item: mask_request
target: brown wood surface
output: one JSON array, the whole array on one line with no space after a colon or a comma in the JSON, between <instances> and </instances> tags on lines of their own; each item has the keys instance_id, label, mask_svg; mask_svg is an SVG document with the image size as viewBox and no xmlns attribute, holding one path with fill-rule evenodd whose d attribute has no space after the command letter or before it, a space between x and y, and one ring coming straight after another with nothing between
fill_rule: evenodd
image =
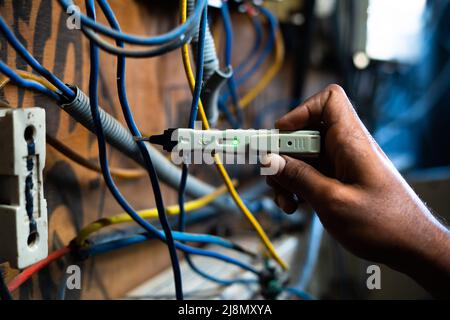
<instances>
[{"instance_id":1,"label":"brown wood surface","mask_svg":"<svg viewBox=\"0 0 450 320\"><path fill-rule=\"evenodd\" d=\"M89 71L88 43L80 31L66 29L66 14L55 0L0 0L0 12L17 36L33 55L47 68L67 83L75 84L87 92ZM48 146L45 173L45 195L48 205L50 252L67 244L83 226L100 217L123 212L106 188L101 175L81 167ZM127 59L127 83L129 100L139 126L146 133L160 132L165 128L179 125L186 119L191 97L182 66L180 51L175 51L162 57L140 60ZM70 292L70 298L91 298L95 299L116 298L166 267L169 261L166 247L156 243L138 245L82 262L83 278L82 292ZM95 137L71 119L46 97L8 85L0 96L16 107L40 106L47 110L47 133L57 138L84 156L93 160L97 160L97 145ZM115 12L123 30L139 34L158 34L170 29L177 24L178 1L129 1L111 0L110 4ZM61 278L61 273L69 261L64 260L52 265L21 287L15 295L23 299L38 298L53 299ZM114 56L101 52L100 105L123 122L114 79L116 64ZM117 182L122 192L137 209L153 207L155 200L147 177L136 180L121 180ZM287 94L290 71L281 74L279 80L258 99L252 108ZM8 65L18 69L32 71L7 43L4 38L0 36L0 56ZM242 27L236 37L240 44L236 59L245 56L252 41L245 40L252 36L249 22L242 19L236 23ZM109 149L110 163L115 166L134 167L134 163L122 156L119 152ZM176 203L176 193L163 185L163 193L167 204ZM9 279L18 271L9 269L7 274ZM84 10L83 1L76 1L79 6ZM104 16L97 14L100 21L105 22Z\"/></svg>"}]
</instances>

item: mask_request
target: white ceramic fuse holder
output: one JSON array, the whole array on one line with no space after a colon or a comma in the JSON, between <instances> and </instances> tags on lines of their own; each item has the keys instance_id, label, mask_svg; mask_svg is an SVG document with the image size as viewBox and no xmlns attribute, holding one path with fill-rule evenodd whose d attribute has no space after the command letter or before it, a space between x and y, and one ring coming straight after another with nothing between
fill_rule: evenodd
<instances>
[{"instance_id":1,"label":"white ceramic fuse holder","mask_svg":"<svg viewBox=\"0 0 450 320\"><path fill-rule=\"evenodd\" d=\"M46 132L45 121L45 110L41 108L13 109L0 109L0 149L1 153L0 160L0 260L10 261L10 266L21 269L31 265L47 257L48 253L48 237L47 206L43 191L43 170L45 163L46 150L45 139Z\"/></svg>"}]
</instances>

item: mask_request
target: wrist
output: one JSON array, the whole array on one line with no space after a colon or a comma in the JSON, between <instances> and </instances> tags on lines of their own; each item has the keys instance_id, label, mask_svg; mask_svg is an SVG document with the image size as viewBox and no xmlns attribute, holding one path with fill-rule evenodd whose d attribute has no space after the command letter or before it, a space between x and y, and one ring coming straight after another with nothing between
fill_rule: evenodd
<instances>
[{"instance_id":1,"label":"wrist","mask_svg":"<svg viewBox=\"0 0 450 320\"><path fill-rule=\"evenodd\" d=\"M403 248L402 252L395 261L390 266L395 269L408 275L420 284L434 296L440 298L450 298L450 231L436 220L427 209L425 222L418 222L414 233L409 238L408 244Z\"/></svg>"}]
</instances>

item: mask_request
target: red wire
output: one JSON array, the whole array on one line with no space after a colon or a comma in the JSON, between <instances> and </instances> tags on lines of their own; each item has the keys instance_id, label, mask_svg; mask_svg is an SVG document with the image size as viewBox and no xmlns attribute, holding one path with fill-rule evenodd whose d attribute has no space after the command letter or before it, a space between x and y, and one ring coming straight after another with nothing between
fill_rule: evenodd
<instances>
[{"instance_id":1,"label":"red wire","mask_svg":"<svg viewBox=\"0 0 450 320\"><path fill-rule=\"evenodd\" d=\"M64 247L60 249L49 254L47 258L25 269L12 280L8 284L8 288L10 292L14 291L18 288L35 274L42 269L54 261L62 257L71 252L71 247Z\"/></svg>"}]
</instances>

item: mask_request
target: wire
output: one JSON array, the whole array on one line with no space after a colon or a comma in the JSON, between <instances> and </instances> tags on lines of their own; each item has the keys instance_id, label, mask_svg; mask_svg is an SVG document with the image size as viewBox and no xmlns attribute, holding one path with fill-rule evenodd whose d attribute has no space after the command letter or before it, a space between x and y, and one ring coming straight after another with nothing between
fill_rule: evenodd
<instances>
[{"instance_id":1,"label":"wire","mask_svg":"<svg viewBox=\"0 0 450 320\"><path fill-rule=\"evenodd\" d=\"M96 172L101 173L101 167L96 163L82 156L77 153L72 149L68 147L59 140L47 134L46 137L47 143L51 146L56 150L71 160L83 167L89 170ZM135 179L140 178L146 175L146 171L139 169L133 169L119 168L111 167L110 170L113 177L121 179Z\"/></svg>"},{"instance_id":2,"label":"wire","mask_svg":"<svg viewBox=\"0 0 450 320\"><path fill-rule=\"evenodd\" d=\"M98 116L98 103L94 103L93 113L93 119L97 129L97 136L99 140L99 151L101 163L106 163L106 167L101 169L107 184L116 199L127 212L134 217L139 224L152 233L159 239L165 241L165 235L144 220L140 220L133 208L125 200L116 187L109 171L106 153L106 141L101 126L101 121ZM258 271L252 267L233 258L221 254L184 245L180 243L176 243L176 247L185 252L192 254L218 259L228 263L233 264L253 273L258 274ZM59 251L52 254L46 259L28 269L15 280L13 280L13 288L15 288L41 269L51 262L62 256L70 251L67 247L67 252L63 252ZM17 77L18 84L27 87L31 84L36 84L32 81L26 81L19 77ZM93 91L97 91L95 87ZM94 102L97 100L94 97ZM98 65L94 68L97 69ZM14 283L20 283L17 285Z\"/></svg>"},{"instance_id":3,"label":"wire","mask_svg":"<svg viewBox=\"0 0 450 320\"><path fill-rule=\"evenodd\" d=\"M116 29L108 27L95 21L95 20L88 17L80 13L78 15L82 24L98 32L115 39L121 41L128 43L140 45L161 45L178 39L182 39L187 35L185 35L190 29L194 28L200 19L202 11L207 4L207 0L199 0L196 5L193 14L181 25L167 33L161 35L150 37L141 36L124 33ZM59 0L59 2L66 12L69 7L74 5L73 1L69 0Z\"/></svg>"},{"instance_id":4,"label":"wire","mask_svg":"<svg viewBox=\"0 0 450 320\"><path fill-rule=\"evenodd\" d=\"M0 70L5 76L10 79L7 81L11 81L19 86L24 88L33 90L48 96L57 101L61 101L60 96L56 93L50 90L40 83L30 80L24 79L7 66L4 62L0 60ZM4 79L2 82L2 88L4 85L6 80Z\"/></svg>"},{"instance_id":5,"label":"wire","mask_svg":"<svg viewBox=\"0 0 450 320\"><path fill-rule=\"evenodd\" d=\"M224 28L225 32L225 54L224 58L226 66L232 69L232 55L233 33L232 24L228 6L227 2L223 2L221 8L221 14ZM237 91L237 86L234 74L233 72L227 82L228 88L231 95L233 104L234 104L237 117L237 122L242 124L243 116L241 110L240 102ZM226 102L225 104L224 104L226 109Z\"/></svg>"},{"instance_id":6,"label":"wire","mask_svg":"<svg viewBox=\"0 0 450 320\"><path fill-rule=\"evenodd\" d=\"M83 246L90 235L108 226L130 222L134 220L126 213L100 219L84 227L78 234L74 240L78 245ZM189 202L185 203L185 211L190 212L206 206L222 195L227 191L226 186L222 186L211 193L205 196ZM149 209L138 211L137 212L141 217L143 219L154 219L158 217L158 213L156 208ZM170 215L178 215L180 212L180 208L177 204L166 208L166 213Z\"/></svg>"},{"instance_id":7,"label":"wire","mask_svg":"<svg viewBox=\"0 0 450 320\"><path fill-rule=\"evenodd\" d=\"M303 267L302 273L297 286L299 290L303 291L307 289L311 281L316 265L319 254L324 230L323 226L317 214L314 212L311 223L311 229L308 243L309 243Z\"/></svg>"},{"instance_id":8,"label":"wire","mask_svg":"<svg viewBox=\"0 0 450 320\"><path fill-rule=\"evenodd\" d=\"M69 247L64 247L60 249L49 254L46 258L27 268L19 274L11 281L8 284L8 288L10 292L13 292L24 283L29 279L36 273L51 263L68 254L72 251Z\"/></svg>"},{"instance_id":9,"label":"wire","mask_svg":"<svg viewBox=\"0 0 450 320\"><path fill-rule=\"evenodd\" d=\"M27 50L20 42L15 36L13 32L9 28L4 19L0 15L0 31L4 34L6 39L16 51L34 70L40 74L61 91L65 97L71 99L75 98L75 93L65 84L53 74L42 66Z\"/></svg>"},{"instance_id":10,"label":"wire","mask_svg":"<svg viewBox=\"0 0 450 320\"><path fill-rule=\"evenodd\" d=\"M220 260L224 262L232 264L243 268L248 271L258 274L258 271L250 266L246 265L235 259L228 257L224 255L184 245L180 243L176 243L177 248L183 251L191 254L203 256ZM132 214L137 215L134 210L126 201L122 196L115 186L111 176L105 180L110 188L116 188L111 191L115 197L128 214ZM164 235L160 231L144 220L139 222L140 225L147 225L147 227L157 233L160 240L165 241ZM32 81L24 81L21 77L17 77L19 82L18 85L27 87L27 83L31 83L36 84ZM104 135L102 135L104 143ZM106 149L104 146L105 151L106 153ZM135 218L138 220L140 218Z\"/></svg>"},{"instance_id":11,"label":"wire","mask_svg":"<svg viewBox=\"0 0 450 320\"><path fill-rule=\"evenodd\" d=\"M296 296L297 297L302 300L314 300L316 299L309 294L303 291L296 288L291 287L289 288L285 288L285 291L292 295Z\"/></svg>"},{"instance_id":12,"label":"wire","mask_svg":"<svg viewBox=\"0 0 450 320\"><path fill-rule=\"evenodd\" d=\"M59 140L47 134L46 137L46 142L59 152L86 169L101 173L101 169L98 165L77 153L72 149L68 147ZM145 175L145 171L138 169L110 168L113 177L124 179L134 179L139 178ZM59 90L44 78L23 70L14 70L22 79L30 79L42 85L55 93ZM8 77L4 77L3 79L0 79L0 89L4 88L12 79Z\"/></svg>"},{"instance_id":13,"label":"wire","mask_svg":"<svg viewBox=\"0 0 450 320\"><path fill-rule=\"evenodd\" d=\"M215 164L225 183L232 198L256 231L265 247L270 255L284 270L289 269L287 265L278 254L270 240L261 226L246 206L240 197L232 183L232 182L226 170L221 162L219 157L215 155ZM187 45L182 46L182 57L186 75L191 89L193 91L195 87L195 79L192 70L189 54L189 49ZM199 113L205 130L209 130L210 128L201 100L199 102ZM187 8L186 4L188 0L181 0L181 22L186 21Z\"/></svg>"},{"instance_id":14,"label":"wire","mask_svg":"<svg viewBox=\"0 0 450 320\"><path fill-rule=\"evenodd\" d=\"M207 5L202 13L199 30L197 54L196 83L194 87L188 126L190 128L194 128L198 113L200 99L203 79L204 59L204 51L207 20ZM178 195L178 202L180 210L178 228L180 231L184 231L185 223L185 218L184 199L187 180L188 172L188 166L183 163L179 190Z\"/></svg>"},{"instance_id":15,"label":"wire","mask_svg":"<svg viewBox=\"0 0 450 320\"><path fill-rule=\"evenodd\" d=\"M197 117L201 93L203 79L204 57L204 52L205 38L207 23L207 6L202 15L199 30L197 56L196 76L190 115L188 127L190 128L194 128ZM178 228L182 233L185 229L185 198L184 200L188 171L188 166L184 163L182 166L182 173L178 195L178 201L180 214L179 215ZM189 255L185 253L185 258L188 265L193 271L206 279L220 283L224 283L221 280L209 275L198 268L194 263Z\"/></svg>"},{"instance_id":16,"label":"wire","mask_svg":"<svg viewBox=\"0 0 450 320\"><path fill-rule=\"evenodd\" d=\"M250 70L237 79L237 85L240 86L253 76L260 68L263 64L265 60L269 57L273 50L275 43L276 32L277 26L277 21L275 16L267 9L263 7L259 7L259 11L265 16L269 25L269 29L268 40L260 55Z\"/></svg>"},{"instance_id":17,"label":"wire","mask_svg":"<svg viewBox=\"0 0 450 320\"><path fill-rule=\"evenodd\" d=\"M184 242L190 242L207 244L219 246L228 249L235 250L253 257L253 253L230 241L217 236L179 232L177 231L173 231L173 235L176 240ZM106 242L80 248L81 256L83 256L83 252L89 252L90 255L94 250L96 253L103 252L108 252L112 250L111 248L115 249L155 239L155 237L147 233L140 234L131 236L126 234L125 237Z\"/></svg>"},{"instance_id":18,"label":"wire","mask_svg":"<svg viewBox=\"0 0 450 320\"><path fill-rule=\"evenodd\" d=\"M143 141L138 141L137 144L141 152L146 168L148 171L151 184L153 188L154 197L158 211L158 216L161 224L171 260L174 277L176 295L178 300L183 300L183 296L181 272L175 245L170 225L166 217L164 204L157 174L152 162L149 152ZM136 137L143 137L135 122L127 99L125 79L126 71L126 56L118 56L117 69L117 85L119 98L125 120L132 135ZM115 30L120 31L120 26L111 8L106 0L97 0L109 23ZM98 64L98 48L91 43L93 48L92 56ZM92 3L90 9L95 13L95 7L92 0L86 0ZM117 46L123 47L124 43L121 41L116 41ZM96 112L93 109L93 114L98 113L98 105L96 101L95 106ZM140 216L136 214L135 217L139 220L141 220ZM98 124L101 126L101 122L99 118ZM91 98L91 107L93 106ZM95 91L92 96L96 95ZM155 231L149 229L150 232ZM98 70L96 72L98 76Z\"/></svg>"},{"instance_id":19,"label":"wire","mask_svg":"<svg viewBox=\"0 0 450 320\"><path fill-rule=\"evenodd\" d=\"M221 260L227 263L234 265L252 273L259 276L259 272L253 267L245 263L231 257L222 254L217 252L196 248L190 247L181 243L177 242L180 249L188 253ZM108 252L128 246L142 242L142 235L137 237L133 237L112 241L105 243L97 244L81 250L82 256L88 257L99 254ZM152 239L148 237L150 235L146 235L146 239Z\"/></svg>"},{"instance_id":20,"label":"wire","mask_svg":"<svg viewBox=\"0 0 450 320\"><path fill-rule=\"evenodd\" d=\"M236 284L242 284L246 285L251 284L258 283L258 280L256 279L239 278L235 279L222 279L211 275L198 268L193 262L191 258L187 255L186 260L186 261L192 270L202 277L208 280L216 283L223 286L228 286Z\"/></svg>"},{"instance_id":21,"label":"wire","mask_svg":"<svg viewBox=\"0 0 450 320\"><path fill-rule=\"evenodd\" d=\"M59 90L47 80L44 78L38 75L36 75L30 72L23 70L15 69L15 73L24 79L32 80L38 83L39 83L51 91L56 92L54 93L59 93ZM5 77L5 78L0 80L0 88L2 88L8 84L11 80L9 77Z\"/></svg>"},{"instance_id":22,"label":"wire","mask_svg":"<svg viewBox=\"0 0 450 320\"><path fill-rule=\"evenodd\" d=\"M236 86L240 87L258 71L272 51L275 43L275 60L271 67L251 90L239 101L239 105L243 108L247 107L268 85L282 67L284 56L284 45L282 35L280 30L276 31L278 27L277 21L274 15L270 11L263 7L259 7L260 12L266 17L269 24L269 33L268 40L261 54L253 65L251 69L241 75L236 81ZM232 92L226 92L220 98L220 105L226 105L228 99ZM229 122L229 116L225 115Z\"/></svg>"},{"instance_id":23,"label":"wire","mask_svg":"<svg viewBox=\"0 0 450 320\"><path fill-rule=\"evenodd\" d=\"M28 280L35 274L53 262L70 253L76 253L77 248L73 246L67 246L55 251L48 255L48 257L25 269L8 283L7 287L10 292L14 292L16 290L24 283ZM128 238L95 245L90 247L81 249L78 253L86 257L92 256L108 252L138 243L137 238ZM222 254L182 245L179 249L188 251L192 254L202 255L203 256L218 259L237 266L243 269L251 272L255 274L259 273L252 267L233 258L228 257ZM139 240L143 240L140 236ZM146 237L147 241L150 238Z\"/></svg>"},{"instance_id":24,"label":"wire","mask_svg":"<svg viewBox=\"0 0 450 320\"><path fill-rule=\"evenodd\" d=\"M262 43L263 35L263 27L259 15L255 14L255 9L247 4L246 9L247 16L251 19L252 25L254 29L255 35L255 40L252 48L248 54L238 66L234 70L236 76L238 76L245 70L252 60L252 59L258 52Z\"/></svg>"},{"instance_id":25,"label":"wire","mask_svg":"<svg viewBox=\"0 0 450 320\"><path fill-rule=\"evenodd\" d=\"M283 36L280 29L276 32L275 51L275 57L274 62L268 70L264 74L264 75L253 88L242 97L239 103L240 103L241 108L245 108L263 91L264 91L273 79L278 73L281 69L283 65L285 51L284 46Z\"/></svg>"},{"instance_id":26,"label":"wire","mask_svg":"<svg viewBox=\"0 0 450 320\"><path fill-rule=\"evenodd\" d=\"M121 55L132 58L148 58L158 56L169 52L179 48L190 40L196 28L194 28L187 33L185 37L179 39L179 40L165 44L155 49L154 48L148 49L131 49L118 47L111 44L102 38L91 29L86 27L82 27L83 32L90 40L95 42L98 46L107 52L114 55Z\"/></svg>"}]
</instances>

